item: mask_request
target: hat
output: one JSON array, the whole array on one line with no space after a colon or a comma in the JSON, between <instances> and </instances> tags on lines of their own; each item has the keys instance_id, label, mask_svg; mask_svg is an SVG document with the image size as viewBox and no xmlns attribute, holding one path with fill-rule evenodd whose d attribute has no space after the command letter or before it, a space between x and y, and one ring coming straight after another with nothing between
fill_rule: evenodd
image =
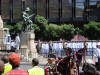
<instances>
[{"instance_id":1,"label":"hat","mask_svg":"<svg viewBox=\"0 0 100 75\"><path fill-rule=\"evenodd\" d=\"M28 6L25 11L30 11L30 8Z\"/></svg>"},{"instance_id":2,"label":"hat","mask_svg":"<svg viewBox=\"0 0 100 75\"><path fill-rule=\"evenodd\" d=\"M10 55L9 58L10 63L14 66L19 66L20 62L20 56L17 54L14 53Z\"/></svg>"},{"instance_id":3,"label":"hat","mask_svg":"<svg viewBox=\"0 0 100 75\"><path fill-rule=\"evenodd\" d=\"M32 59L32 64L36 65L35 66L39 64L39 60L35 58Z\"/></svg>"}]
</instances>

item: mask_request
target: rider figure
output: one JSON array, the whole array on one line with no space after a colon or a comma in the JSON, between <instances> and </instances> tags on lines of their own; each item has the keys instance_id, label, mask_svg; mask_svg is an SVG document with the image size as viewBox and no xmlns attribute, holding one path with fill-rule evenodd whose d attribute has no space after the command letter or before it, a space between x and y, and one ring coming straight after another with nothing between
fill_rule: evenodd
<instances>
[{"instance_id":1,"label":"rider figure","mask_svg":"<svg viewBox=\"0 0 100 75\"><path fill-rule=\"evenodd\" d=\"M30 31L33 29L32 26L33 23L31 19L35 14L29 15L30 8L28 6L24 12L23 11L23 16L22 14L24 25L23 23L22 30L25 31L27 30Z\"/></svg>"}]
</instances>

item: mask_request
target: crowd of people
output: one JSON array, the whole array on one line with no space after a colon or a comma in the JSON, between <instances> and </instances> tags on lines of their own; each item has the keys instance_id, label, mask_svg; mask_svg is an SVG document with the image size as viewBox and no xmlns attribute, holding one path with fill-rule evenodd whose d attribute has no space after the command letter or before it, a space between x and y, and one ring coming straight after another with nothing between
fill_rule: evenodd
<instances>
[{"instance_id":1,"label":"crowd of people","mask_svg":"<svg viewBox=\"0 0 100 75\"><path fill-rule=\"evenodd\" d=\"M30 70L25 71L21 69L20 68L20 64L21 60L19 55L15 53L12 53L9 57L7 56L2 56L0 62L0 75L44 75L45 74L44 69L40 68L38 65L39 63L38 59L34 58L33 57L32 64L33 68L29 69Z\"/></svg>"},{"instance_id":2,"label":"crowd of people","mask_svg":"<svg viewBox=\"0 0 100 75\"><path fill-rule=\"evenodd\" d=\"M12 40L10 34L8 34L5 38L6 51L7 49L8 51L11 50L15 50L15 52L18 52L20 47L20 39L19 34L16 35L15 40Z\"/></svg>"},{"instance_id":3,"label":"crowd of people","mask_svg":"<svg viewBox=\"0 0 100 75\"><path fill-rule=\"evenodd\" d=\"M83 48L81 48L78 50L74 52L73 52L72 48L68 47L67 48L67 44L65 41L62 46L63 46L64 52L66 56L64 57L56 57L55 53L53 53L53 44L51 40L48 44L49 49L48 56L48 61L47 65L46 63L44 68L42 68L38 66L39 64L39 60L35 58L33 58L32 63L33 68L26 71L23 70L19 68L21 60L19 56L19 55L14 53L9 56L10 57L5 56L1 57L0 64L0 75L100 75L99 70L100 72L100 43L98 43L96 47L97 47L95 51L94 52L93 56L99 57L98 58L98 60L91 59L91 61L89 60L87 61L86 55L87 47L86 43L85 43ZM15 39L16 41L15 51L18 52L20 44L20 39L18 34ZM39 41L41 40L39 40L36 47L37 48L37 52L40 54L42 52L41 49L42 51L42 46L43 46L41 42ZM8 40L7 47L8 49L6 50L9 50L9 42L11 39L9 35L8 35L6 39L7 42Z\"/></svg>"},{"instance_id":4,"label":"crowd of people","mask_svg":"<svg viewBox=\"0 0 100 75\"><path fill-rule=\"evenodd\" d=\"M73 53L71 48L68 47L64 48L64 49L66 56L64 57L59 57L57 58L55 54L56 53L50 52L49 51L48 58L48 63L44 65L46 66L41 68L39 65L39 60L35 58L33 58L32 63L33 68L29 69L26 71L23 70L19 68L21 60L19 55L15 53L13 53L10 55L8 56L10 57L6 56L2 56L0 62L0 75L100 75L99 71L100 67L99 68L95 65L97 64L91 63L91 64L87 62L85 57L85 53L87 49L85 45L84 48L82 48L76 52ZM100 47L99 43L97 46L98 50L100 49L99 45ZM81 69L80 70L80 65L83 68ZM98 62L98 66L99 66L100 62L99 64ZM99 62L99 59L98 61Z\"/></svg>"}]
</instances>

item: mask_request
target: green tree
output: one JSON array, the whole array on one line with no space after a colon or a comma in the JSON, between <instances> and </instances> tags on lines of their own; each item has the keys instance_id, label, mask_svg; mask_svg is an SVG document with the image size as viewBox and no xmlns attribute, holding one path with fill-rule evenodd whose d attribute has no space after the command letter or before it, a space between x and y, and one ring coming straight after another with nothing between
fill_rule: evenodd
<instances>
[{"instance_id":1,"label":"green tree","mask_svg":"<svg viewBox=\"0 0 100 75\"><path fill-rule=\"evenodd\" d=\"M36 16L34 21L37 26L39 27L39 31L37 32L38 34L37 35L37 39L41 39L44 40L46 38L43 38L47 35L45 35L46 31L45 33L46 29L47 25L48 27L48 21L42 16L36 15L38 16Z\"/></svg>"},{"instance_id":2,"label":"green tree","mask_svg":"<svg viewBox=\"0 0 100 75\"><path fill-rule=\"evenodd\" d=\"M88 37L88 39L93 40L100 40L100 36L99 38L100 32L100 22L99 22L91 21L93 22L89 22L89 23L84 25L84 36Z\"/></svg>"}]
</instances>

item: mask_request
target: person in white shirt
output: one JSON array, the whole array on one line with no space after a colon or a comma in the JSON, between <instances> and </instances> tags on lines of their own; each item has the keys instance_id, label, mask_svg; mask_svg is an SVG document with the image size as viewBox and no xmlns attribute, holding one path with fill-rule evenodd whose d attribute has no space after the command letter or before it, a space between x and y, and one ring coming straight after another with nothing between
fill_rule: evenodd
<instances>
[{"instance_id":1,"label":"person in white shirt","mask_svg":"<svg viewBox=\"0 0 100 75\"><path fill-rule=\"evenodd\" d=\"M96 62L97 69L100 71L100 43L97 44L97 50L96 48L95 54L98 58L98 62Z\"/></svg>"},{"instance_id":2,"label":"person in white shirt","mask_svg":"<svg viewBox=\"0 0 100 75\"><path fill-rule=\"evenodd\" d=\"M15 39L16 47L16 52L18 52L20 47L20 38L18 33Z\"/></svg>"},{"instance_id":3,"label":"person in white shirt","mask_svg":"<svg viewBox=\"0 0 100 75\"><path fill-rule=\"evenodd\" d=\"M11 39L10 35L7 35L5 38L6 50L11 50Z\"/></svg>"}]
</instances>

